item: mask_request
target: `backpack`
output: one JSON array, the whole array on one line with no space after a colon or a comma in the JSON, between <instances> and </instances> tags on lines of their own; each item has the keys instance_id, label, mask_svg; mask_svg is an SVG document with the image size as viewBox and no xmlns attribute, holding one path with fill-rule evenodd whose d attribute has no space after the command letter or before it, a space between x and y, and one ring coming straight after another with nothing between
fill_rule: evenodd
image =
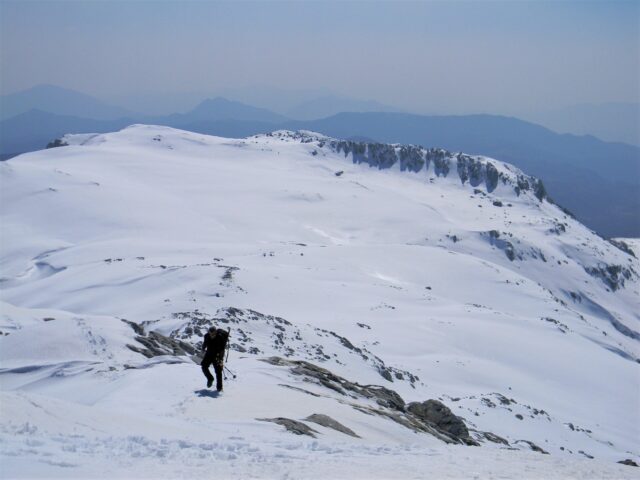
<instances>
[{"instance_id":1,"label":"backpack","mask_svg":"<svg viewBox=\"0 0 640 480\"><path fill-rule=\"evenodd\" d=\"M216 337L220 339L219 341L221 345L223 348L223 350L226 349L229 336L229 331L218 328L216 332Z\"/></svg>"}]
</instances>

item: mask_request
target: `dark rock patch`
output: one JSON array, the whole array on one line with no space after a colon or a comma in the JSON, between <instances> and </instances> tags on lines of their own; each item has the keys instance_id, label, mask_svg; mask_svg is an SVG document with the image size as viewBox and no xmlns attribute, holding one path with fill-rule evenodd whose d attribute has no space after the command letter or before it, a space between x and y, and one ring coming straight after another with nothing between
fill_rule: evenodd
<instances>
[{"instance_id":1,"label":"dark rock patch","mask_svg":"<svg viewBox=\"0 0 640 480\"><path fill-rule=\"evenodd\" d=\"M318 394L305 389L285 384L279 384L279 386L293 390L310 395L316 397L320 397L322 396Z\"/></svg>"},{"instance_id":2,"label":"dark rock patch","mask_svg":"<svg viewBox=\"0 0 640 480\"><path fill-rule=\"evenodd\" d=\"M306 435L311 437L316 438L315 434L319 433L305 424L299 421L294 420L283 417L277 417L275 418L257 418L256 420L275 423L279 425L284 426L286 430L297 435Z\"/></svg>"},{"instance_id":3,"label":"dark rock patch","mask_svg":"<svg viewBox=\"0 0 640 480\"><path fill-rule=\"evenodd\" d=\"M365 414L383 417L393 421L415 432L428 433L445 442L472 445L480 445L469 436L469 432L462 419L453 415L449 409L441 403L435 400L431 400L422 403L414 402L411 410L405 406L405 402L398 393L385 387L373 385L361 385L347 380L333 373L328 370L305 361L284 359L280 357L272 357L261 360L273 365L288 367L293 374L303 377L303 381L311 382L337 392L342 397L337 400ZM358 400L372 400L378 407L356 402Z\"/></svg>"},{"instance_id":4,"label":"dark rock patch","mask_svg":"<svg viewBox=\"0 0 640 480\"><path fill-rule=\"evenodd\" d=\"M485 432L477 431L475 432L476 434L478 439L484 439L491 442L505 445L509 446L509 442L505 439L491 432Z\"/></svg>"},{"instance_id":5,"label":"dark rock patch","mask_svg":"<svg viewBox=\"0 0 640 480\"><path fill-rule=\"evenodd\" d=\"M514 443L523 443L529 446L530 449L539 453L544 454L548 454L550 453L546 451L532 442L528 440L518 440Z\"/></svg>"},{"instance_id":6,"label":"dark rock patch","mask_svg":"<svg viewBox=\"0 0 640 480\"><path fill-rule=\"evenodd\" d=\"M157 332L153 331L146 333L141 325L134 322L122 319L122 321L130 325L136 334L135 339L141 346L127 344L126 346L131 350L141 354L148 358L165 355L197 357L192 359L197 362L198 352L191 344L165 336Z\"/></svg>"},{"instance_id":7,"label":"dark rock patch","mask_svg":"<svg viewBox=\"0 0 640 480\"><path fill-rule=\"evenodd\" d=\"M609 239L608 241L614 246L624 252L634 257L635 258L637 258L635 253L627 243L621 240L619 240Z\"/></svg>"},{"instance_id":8,"label":"dark rock patch","mask_svg":"<svg viewBox=\"0 0 640 480\"><path fill-rule=\"evenodd\" d=\"M47 149L60 147L67 146L68 146L68 143L61 139L57 138L47 144L45 148Z\"/></svg>"},{"instance_id":9,"label":"dark rock patch","mask_svg":"<svg viewBox=\"0 0 640 480\"><path fill-rule=\"evenodd\" d=\"M620 265L599 264L599 265L592 267L584 267L585 271L590 275L601 280L606 285L614 291L624 287L626 280L630 280L638 275L633 268Z\"/></svg>"},{"instance_id":10,"label":"dark rock patch","mask_svg":"<svg viewBox=\"0 0 640 480\"><path fill-rule=\"evenodd\" d=\"M449 408L441 402L432 398L424 402L413 402L407 405L407 410L424 422L428 424L435 425L439 430L443 431L467 444L478 444L469 437L469 432L463 420L459 417L453 414Z\"/></svg>"},{"instance_id":11,"label":"dark rock patch","mask_svg":"<svg viewBox=\"0 0 640 480\"><path fill-rule=\"evenodd\" d=\"M510 261L514 261L516 257L516 254L514 246L510 241L500 238L500 233L496 230L492 230L481 235L487 236L491 245L496 247L504 252L507 257ZM517 256L519 260L523 259L519 256Z\"/></svg>"},{"instance_id":12,"label":"dark rock patch","mask_svg":"<svg viewBox=\"0 0 640 480\"><path fill-rule=\"evenodd\" d=\"M362 438L352 430L330 417L326 415L322 414L313 414L304 419L307 421L315 423L325 427L330 428L350 436L357 438Z\"/></svg>"},{"instance_id":13,"label":"dark rock patch","mask_svg":"<svg viewBox=\"0 0 640 480\"><path fill-rule=\"evenodd\" d=\"M592 459L595 457L587 453L582 450L579 450L578 453L579 453L586 457L590 459Z\"/></svg>"},{"instance_id":14,"label":"dark rock patch","mask_svg":"<svg viewBox=\"0 0 640 480\"><path fill-rule=\"evenodd\" d=\"M400 411L404 411L404 400L394 391L382 386L370 385L363 386L345 379L335 374L326 369L305 361L299 360L288 360L278 357L272 357L262 360L268 363L278 366L288 366L293 374L306 377L327 388L334 390L342 395L346 395L354 397L359 396L374 400L378 405Z\"/></svg>"}]
</instances>

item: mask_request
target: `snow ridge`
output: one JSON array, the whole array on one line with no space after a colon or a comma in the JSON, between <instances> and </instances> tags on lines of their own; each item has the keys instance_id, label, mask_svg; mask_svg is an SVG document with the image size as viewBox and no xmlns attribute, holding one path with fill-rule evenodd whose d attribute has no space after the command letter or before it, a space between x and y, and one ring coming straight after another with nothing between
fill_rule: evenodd
<instances>
[{"instance_id":1,"label":"snow ridge","mask_svg":"<svg viewBox=\"0 0 640 480\"><path fill-rule=\"evenodd\" d=\"M473 156L460 152L454 153L442 148L425 148L421 146L362 142L346 140L338 140L310 131L292 131L282 130L263 135L258 135L252 138L271 137L283 141L290 140L306 143L313 143L321 149L327 146L335 152L343 153L345 157L351 156L353 163L364 164L383 170L399 165L400 170L418 173L424 170L428 174L430 165L436 177L447 177L452 170L456 172L463 185L468 182L474 188L484 184L488 194L495 190L499 182L510 184L517 195L531 190L538 200L549 199L542 181L537 178L526 175L512 165L482 156Z\"/></svg>"}]
</instances>

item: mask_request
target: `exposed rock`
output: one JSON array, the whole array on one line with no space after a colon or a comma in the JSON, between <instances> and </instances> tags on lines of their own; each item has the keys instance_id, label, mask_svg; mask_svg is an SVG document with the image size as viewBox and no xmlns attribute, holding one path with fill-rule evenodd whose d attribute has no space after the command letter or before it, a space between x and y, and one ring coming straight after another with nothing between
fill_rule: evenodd
<instances>
[{"instance_id":1,"label":"exposed rock","mask_svg":"<svg viewBox=\"0 0 640 480\"><path fill-rule=\"evenodd\" d=\"M476 434L478 439L484 439L494 443L497 443L509 446L509 442L505 439L491 432L474 431L475 435Z\"/></svg>"},{"instance_id":2,"label":"exposed rock","mask_svg":"<svg viewBox=\"0 0 640 480\"><path fill-rule=\"evenodd\" d=\"M521 174L515 175L511 178L504 174L500 173L493 163L481 157L476 157L461 153L455 154L444 149L436 148L427 149L420 146L383 144L370 142L366 143L347 140L330 140L329 145L333 150L346 156L351 154L353 163L364 164L380 169L388 169L399 163L401 171L419 172L423 170L428 171L432 162L435 176L448 176L454 163L457 168L458 175L463 184L467 182L472 186L476 187L484 183L487 192L491 192L496 189L500 180L504 184L510 183L517 195L525 191L531 191L539 201L548 198L545 188L541 180ZM320 149L326 144L323 140L318 143Z\"/></svg>"},{"instance_id":3,"label":"exposed rock","mask_svg":"<svg viewBox=\"0 0 640 480\"><path fill-rule=\"evenodd\" d=\"M293 390L307 394L316 397L321 397L321 395L315 393L305 389L285 384L278 384L279 386Z\"/></svg>"},{"instance_id":4,"label":"exposed rock","mask_svg":"<svg viewBox=\"0 0 640 480\"><path fill-rule=\"evenodd\" d=\"M544 454L548 454L550 453L546 451L532 442L528 440L518 440L514 443L523 443L529 446L531 450Z\"/></svg>"},{"instance_id":5,"label":"exposed rock","mask_svg":"<svg viewBox=\"0 0 640 480\"><path fill-rule=\"evenodd\" d=\"M614 246L624 252L634 257L635 258L637 258L635 253L627 243L621 240L609 239L608 241Z\"/></svg>"},{"instance_id":6,"label":"exposed rock","mask_svg":"<svg viewBox=\"0 0 640 480\"><path fill-rule=\"evenodd\" d=\"M141 325L131 321L124 319L120 320L127 324L133 329L136 334L140 335L144 335L144 329Z\"/></svg>"},{"instance_id":7,"label":"exposed rock","mask_svg":"<svg viewBox=\"0 0 640 480\"><path fill-rule=\"evenodd\" d=\"M361 385L347 380L325 369L305 361L284 359L280 357L271 357L262 360L273 365L289 367L292 374L302 376L305 380L318 384L336 392L346 399L338 398L337 400L365 414L380 416L391 420L415 432L428 433L446 443L461 443L469 445L479 445L476 441L472 439L462 419L453 415L449 409L441 403L434 400L424 402L428 407L433 406L435 411L432 416L422 414L421 404L414 403L417 414L405 407L405 402L398 393L385 387L373 385ZM380 408L356 401L373 400ZM317 396L317 394L303 390L303 392Z\"/></svg>"},{"instance_id":8,"label":"exposed rock","mask_svg":"<svg viewBox=\"0 0 640 480\"><path fill-rule=\"evenodd\" d=\"M499 176L497 169L489 162L482 162L479 157L473 157L460 153L456 156L457 160L457 168L459 176L463 184L467 181L475 187L484 182L488 192L492 192L497 187Z\"/></svg>"},{"instance_id":9,"label":"exposed rock","mask_svg":"<svg viewBox=\"0 0 640 480\"><path fill-rule=\"evenodd\" d=\"M582 450L579 450L578 453L581 454L586 457L590 459L592 459L595 457L591 455Z\"/></svg>"},{"instance_id":10,"label":"exposed rock","mask_svg":"<svg viewBox=\"0 0 640 480\"><path fill-rule=\"evenodd\" d=\"M61 139L57 138L47 144L45 148L47 149L59 147L68 146L68 143Z\"/></svg>"},{"instance_id":11,"label":"exposed rock","mask_svg":"<svg viewBox=\"0 0 640 480\"><path fill-rule=\"evenodd\" d=\"M557 325L559 331L566 334L569 329L567 325L561 322L560 322L553 318L549 317L543 317L542 320L546 321L553 324Z\"/></svg>"},{"instance_id":12,"label":"exposed rock","mask_svg":"<svg viewBox=\"0 0 640 480\"><path fill-rule=\"evenodd\" d=\"M228 307L218 309L214 316L198 310L174 313L173 317L183 322L179 328L171 332L170 337L190 343L199 348L202 343L203 336L210 326L232 326L230 349L237 352L253 355L262 355L266 348L272 348L279 356L305 358L311 361L324 362L332 361L339 363L338 355L328 355L324 349L336 346L358 356L389 382L399 380L408 382L414 387L419 378L411 373L388 365L364 346L358 346L345 337L333 331L307 325L298 327L282 317L264 314L254 310Z\"/></svg>"},{"instance_id":13,"label":"exposed rock","mask_svg":"<svg viewBox=\"0 0 640 480\"><path fill-rule=\"evenodd\" d=\"M407 412L403 413L369 407L361 404L349 403L354 409L369 415L374 415L386 418L396 423L417 433L427 433L448 444L457 444L461 443L460 441L433 426L427 424L419 420L418 418Z\"/></svg>"},{"instance_id":14,"label":"exposed rock","mask_svg":"<svg viewBox=\"0 0 640 480\"><path fill-rule=\"evenodd\" d=\"M316 438L314 434L318 432L305 424L299 421L294 420L283 417L277 417L275 418L257 418L256 420L275 423L284 426L286 430L297 435L307 435Z\"/></svg>"},{"instance_id":15,"label":"exposed rock","mask_svg":"<svg viewBox=\"0 0 640 480\"><path fill-rule=\"evenodd\" d=\"M432 398L424 402L413 402L407 405L407 410L414 415L426 423L434 425L439 429L445 432L467 444L476 444L470 437L468 429L462 419L453 414L450 409L441 402Z\"/></svg>"},{"instance_id":16,"label":"exposed rock","mask_svg":"<svg viewBox=\"0 0 640 480\"><path fill-rule=\"evenodd\" d=\"M357 438L361 438L352 430L338 422L332 418L326 415L322 414L313 414L304 419L307 421L313 422L325 427L330 428L350 436Z\"/></svg>"},{"instance_id":17,"label":"exposed rock","mask_svg":"<svg viewBox=\"0 0 640 480\"><path fill-rule=\"evenodd\" d=\"M404 411L404 400L394 391L381 386L370 385L364 386L347 380L334 374L328 370L305 361L299 360L286 360L280 357L271 357L263 360L268 363L279 366L290 366L292 373L313 379L318 383L343 395L356 395L372 399L379 405L401 411Z\"/></svg>"},{"instance_id":18,"label":"exposed rock","mask_svg":"<svg viewBox=\"0 0 640 480\"><path fill-rule=\"evenodd\" d=\"M618 461L617 463L621 464L635 467L639 467L639 465L634 461L630 459L626 459L624 460Z\"/></svg>"},{"instance_id":19,"label":"exposed rock","mask_svg":"<svg viewBox=\"0 0 640 480\"><path fill-rule=\"evenodd\" d=\"M179 356L197 356L198 352L191 344L165 336L153 330L146 335L142 326L134 322L126 320L121 320L131 326L136 333L135 340L142 345L142 347L134 345L127 344L128 348L149 358L166 355Z\"/></svg>"},{"instance_id":20,"label":"exposed rock","mask_svg":"<svg viewBox=\"0 0 640 480\"><path fill-rule=\"evenodd\" d=\"M584 267L585 271L592 276L598 278L610 288L615 291L625 286L625 281L635 277L636 279L639 275L632 268L621 265L616 265L600 264L594 267Z\"/></svg>"},{"instance_id":21,"label":"exposed rock","mask_svg":"<svg viewBox=\"0 0 640 480\"><path fill-rule=\"evenodd\" d=\"M510 261L514 261L516 257L515 248L511 242L500 238L500 233L496 230L490 230L492 231L482 233L482 235L488 235L490 244L505 252L505 254ZM518 256L518 259L523 259Z\"/></svg>"},{"instance_id":22,"label":"exposed rock","mask_svg":"<svg viewBox=\"0 0 640 480\"><path fill-rule=\"evenodd\" d=\"M403 412L405 408L405 403L398 393L383 386L369 385L362 387L364 391L371 395L379 405Z\"/></svg>"}]
</instances>

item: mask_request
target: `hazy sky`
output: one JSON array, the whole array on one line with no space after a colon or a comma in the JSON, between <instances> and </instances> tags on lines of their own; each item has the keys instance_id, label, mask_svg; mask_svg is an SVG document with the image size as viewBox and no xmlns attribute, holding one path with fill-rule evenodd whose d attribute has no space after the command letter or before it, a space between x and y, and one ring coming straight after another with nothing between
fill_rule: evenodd
<instances>
[{"instance_id":1,"label":"hazy sky","mask_svg":"<svg viewBox=\"0 0 640 480\"><path fill-rule=\"evenodd\" d=\"M557 1L449 2L300 1L296 2L82 1L0 1L0 92L6 94L42 83L54 84L102 97L141 92L218 92L226 89L259 85L290 89L323 89L349 96L372 100L415 111L463 113L480 112L510 113L582 103L636 102L640 101L640 1L624 2Z\"/></svg>"}]
</instances>

